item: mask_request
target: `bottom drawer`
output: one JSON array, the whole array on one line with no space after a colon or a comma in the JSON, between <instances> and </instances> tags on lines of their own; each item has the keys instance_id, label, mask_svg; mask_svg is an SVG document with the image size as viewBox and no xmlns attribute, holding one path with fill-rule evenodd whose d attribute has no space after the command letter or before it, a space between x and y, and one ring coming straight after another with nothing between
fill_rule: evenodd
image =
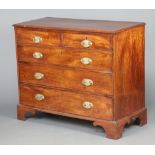
<instances>
[{"instance_id":1,"label":"bottom drawer","mask_svg":"<svg viewBox=\"0 0 155 155\"><path fill-rule=\"evenodd\" d=\"M53 89L48 89L39 87L22 85L21 87L20 85L20 104L31 106L41 109L50 110L66 113L95 118L101 119L112 120L113 116L113 112L112 108L113 103L111 98L109 98L102 96L86 94L77 93L63 90Z\"/></svg>"}]
</instances>

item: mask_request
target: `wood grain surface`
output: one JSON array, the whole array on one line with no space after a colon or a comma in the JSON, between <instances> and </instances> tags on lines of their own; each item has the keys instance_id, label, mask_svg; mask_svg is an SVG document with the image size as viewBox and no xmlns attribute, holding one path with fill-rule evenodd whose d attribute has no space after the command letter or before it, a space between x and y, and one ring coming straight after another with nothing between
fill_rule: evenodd
<instances>
[{"instance_id":1,"label":"wood grain surface","mask_svg":"<svg viewBox=\"0 0 155 155\"><path fill-rule=\"evenodd\" d=\"M55 30L68 31L77 31L85 33L89 32L106 33L114 33L118 32L135 27L140 25L144 25L146 23L141 22L137 22L119 21L101 20L76 19L58 18L50 17L46 17L44 18L38 19L20 23L13 25L16 27L20 27L35 28Z\"/></svg>"},{"instance_id":2,"label":"wood grain surface","mask_svg":"<svg viewBox=\"0 0 155 155\"><path fill-rule=\"evenodd\" d=\"M112 36L110 35L98 35L84 34L68 33L64 33L63 36L63 45L67 47L78 48L84 48L81 44L82 41L86 39L92 42L92 46L88 47L91 49L91 48L94 49L111 49L112 47Z\"/></svg>"},{"instance_id":3,"label":"wood grain surface","mask_svg":"<svg viewBox=\"0 0 155 155\"><path fill-rule=\"evenodd\" d=\"M84 92L89 92L98 94L112 95L113 91L112 79L112 75L110 74L103 74L90 71L70 69L62 67L52 66L43 65L37 64L26 64L20 63L19 66L19 78L20 82L35 84L38 84L47 86L60 87L69 89L74 90L76 90ZM91 86L85 86L82 84L82 80L84 79L89 79L93 80L93 85ZM36 80L33 75L37 72L44 74L44 78L40 80Z\"/></svg>"},{"instance_id":4,"label":"wood grain surface","mask_svg":"<svg viewBox=\"0 0 155 155\"><path fill-rule=\"evenodd\" d=\"M90 95L81 94L68 91L64 91L56 89L47 89L39 87L27 86L20 86L20 90L21 94L20 98L21 104L29 106L31 106L42 109L58 111L59 112L69 113L78 115L83 116L91 117L109 120L112 120L113 116L112 106L113 106L112 100L113 99L100 96ZM93 103L93 108L89 109L85 109L83 106L83 102L85 101L88 101ZM35 94L37 94L38 93L42 94L46 97L45 98L43 101L39 101L35 100Z\"/></svg>"},{"instance_id":5,"label":"wood grain surface","mask_svg":"<svg viewBox=\"0 0 155 155\"><path fill-rule=\"evenodd\" d=\"M35 46L41 45L43 46L47 45L45 46L59 46L60 44L60 37L61 37L59 33L52 31L40 31L33 29L34 30L23 28L17 28L16 30L15 28L16 34L16 38L17 44L31 44ZM39 43L35 43L34 44L33 39L35 36L41 37L42 39L43 40Z\"/></svg>"},{"instance_id":6,"label":"wood grain surface","mask_svg":"<svg viewBox=\"0 0 155 155\"><path fill-rule=\"evenodd\" d=\"M57 65L64 66L79 68L91 69L95 71L110 72L112 72L113 60L112 61L113 56L112 52L106 51L99 51L91 50L91 51L87 49L86 50L78 49L80 50L75 49L57 48L48 48L29 46L17 46L18 57L18 61L25 62L37 63L44 64L53 64ZM87 65L81 63L81 59L86 57L86 58L90 58L92 61L92 63ZM33 53L35 52L40 52L43 54L43 58L41 59L36 59L33 57Z\"/></svg>"},{"instance_id":7,"label":"wood grain surface","mask_svg":"<svg viewBox=\"0 0 155 155\"><path fill-rule=\"evenodd\" d=\"M118 34L114 39L115 39L115 47L114 52L115 50L114 59L114 82L115 86L114 93L114 100L115 104L114 108L115 112L115 118L116 120L128 115L144 107L145 98L145 93L144 86L145 88L144 79L144 27L142 26Z\"/></svg>"}]
</instances>

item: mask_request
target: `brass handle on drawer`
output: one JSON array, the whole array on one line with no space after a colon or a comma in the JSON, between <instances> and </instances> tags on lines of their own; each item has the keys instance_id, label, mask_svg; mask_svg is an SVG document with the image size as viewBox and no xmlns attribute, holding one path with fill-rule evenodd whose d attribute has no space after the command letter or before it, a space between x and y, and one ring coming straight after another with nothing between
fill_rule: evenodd
<instances>
[{"instance_id":1,"label":"brass handle on drawer","mask_svg":"<svg viewBox=\"0 0 155 155\"><path fill-rule=\"evenodd\" d=\"M44 78L44 74L42 73L36 72L34 75L35 79L40 80Z\"/></svg>"},{"instance_id":2,"label":"brass handle on drawer","mask_svg":"<svg viewBox=\"0 0 155 155\"><path fill-rule=\"evenodd\" d=\"M35 98L37 101L41 101L45 99L43 98L45 98L43 94L37 94L36 93Z\"/></svg>"},{"instance_id":3,"label":"brass handle on drawer","mask_svg":"<svg viewBox=\"0 0 155 155\"><path fill-rule=\"evenodd\" d=\"M84 86L89 86L93 85L93 81L90 79L84 79L83 78L82 83Z\"/></svg>"},{"instance_id":4,"label":"brass handle on drawer","mask_svg":"<svg viewBox=\"0 0 155 155\"><path fill-rule=\"evenodd\" d=\"M43 54L40 52L35 52L34 51L33 56L35 59L39 59L43 58Z\"/></svg>"},{"instance_id":5,"label":"brass handle on drawer","mask_svg":"<svg viewBox=\"0 0 155 155\"><path fill-rule=\"evenodd\" d=\"M89 102L90 101L85 101L84 103L83 101L83 106L85 109L89 109L93 108L93 103Z\"/></svg>"},{"instance_id":6,"label":"brass handle on drawer","mask_svg":"<svg viewBox=\"0 0 155 155\"><path fill-rule=\"evenodd\" d=\"M91 45L92 47L92 42L90 40L84 39L86 40L81 41L81 45L86 48L90 47Z\"/></svg>"},{"instance_id":7,"label":"brass handle on drawer","mask_svg":"<svg viewBox=\"0 0 155 155\"><path fill-rule=\"evenodd\" d=\"M87 65L92 63L92 59L87 57L83 57L82 59L81 57L81 63Z\"/></svg>"},{"instance_id":8,"label":"brass handle on drawer","mask_svg":"<svg viewBox=\"0 0 155 155\"><path fill-rule=\"evenodd\" d=\"M39 36L34 36L33 39L34 44L35 43L39 43L42 42L43 39Z\"/></svg>"}]
</instances>

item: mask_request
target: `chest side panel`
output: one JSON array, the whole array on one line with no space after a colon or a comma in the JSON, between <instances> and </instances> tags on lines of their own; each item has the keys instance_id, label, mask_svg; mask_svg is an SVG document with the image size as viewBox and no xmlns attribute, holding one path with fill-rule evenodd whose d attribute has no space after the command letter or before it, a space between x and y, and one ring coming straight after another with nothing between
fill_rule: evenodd
<instances>
[{"instance_id":1,"label":"chest side panel","mask_svg":"<svg viewBox=\"0 0 155 155\"><path fill-rule=\"evenodd\" d=\"M115 118L116 120L128 115L129 115L138 110L144 107L144 26L141 26L128 30L120 33L115 36L114 41L114 80L114 108Z\"/></svg>"}]
</instances>

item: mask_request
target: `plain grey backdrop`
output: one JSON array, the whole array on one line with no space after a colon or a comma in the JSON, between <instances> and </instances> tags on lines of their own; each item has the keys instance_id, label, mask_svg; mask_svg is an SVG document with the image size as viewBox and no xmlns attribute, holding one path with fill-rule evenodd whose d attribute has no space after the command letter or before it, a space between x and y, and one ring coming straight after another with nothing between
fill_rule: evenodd
<instances>
[{"instance_id":1,"label":"plain grey backdrop","mask_svg":"<svg viewBox=\"0 0 155 155\"><path fill-rule=\"evenodd\" d=\"M0 10L0 79L0 144L155 144L155 107L154 103L155 99L155 39L155 10ZM16 119L16 106L18 102L17 76L16 71L16 65L15 44L13 24L20 22L43 17L47 17L45 16L89 19L113 20L134 21L139 21L146 22L146 37L145 58L146 66L145 64L146 82L146 105L148 109L148 124L143 127L136 126L132 126L125 130L123 134L123 138L119 140L111 140L106 138L102 128L97 128L93 127L91 122L51 115L45 115L42 119L35 118L31 118L24 122Z\"/></svg>"}]
</instances>

